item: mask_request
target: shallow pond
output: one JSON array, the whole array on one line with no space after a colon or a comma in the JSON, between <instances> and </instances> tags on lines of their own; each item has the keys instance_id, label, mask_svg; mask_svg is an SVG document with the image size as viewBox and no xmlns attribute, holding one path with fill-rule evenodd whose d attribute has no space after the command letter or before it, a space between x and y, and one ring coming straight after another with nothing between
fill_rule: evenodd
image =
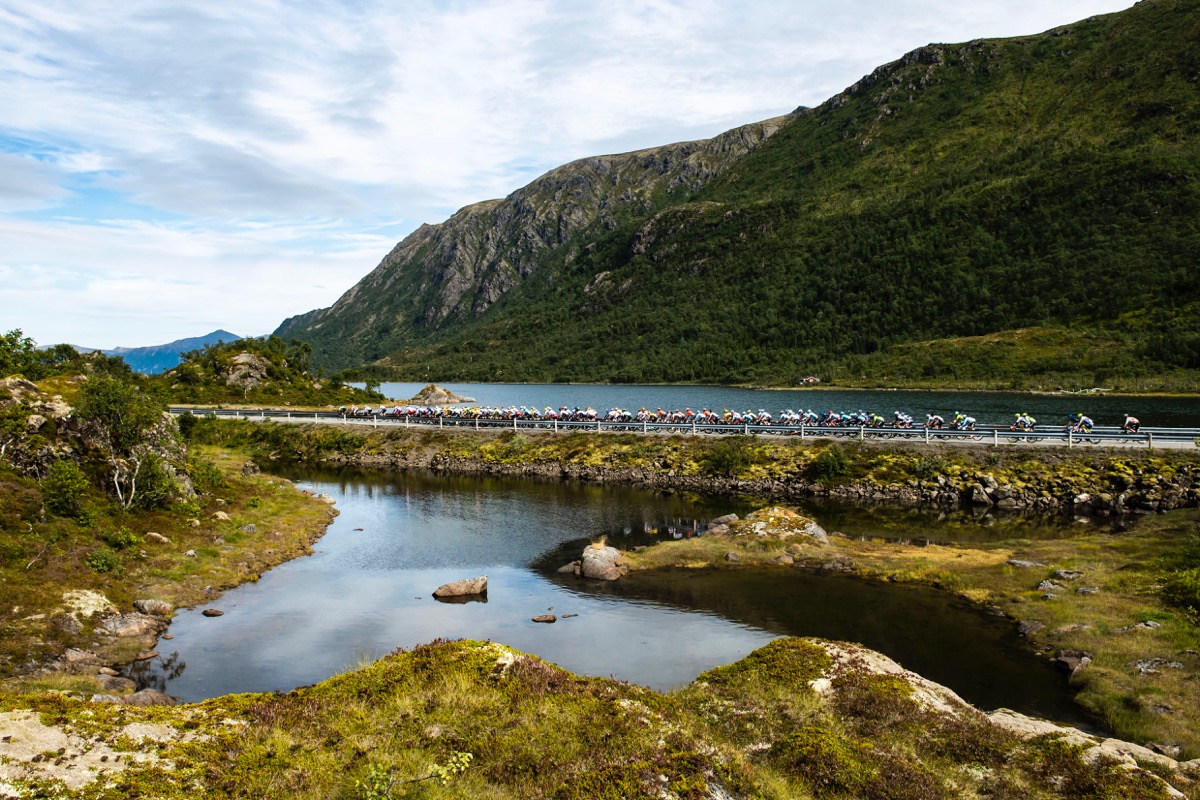
<instances>
[{"instance_id":1,"label":"shallow pond","mask_svg":"<svg viewBox=\"0 0 1200 800\"><path fill-rule=\"evenodd\" d=\"M528 480L438 476L424 473L296 475L299 486L333 495L341 513L309 556L285 564L210 604L225 615L206 619L196 609L180 611L170 629L175 639L160 642L161 658L139 665L135 677L190 702L231 692L283 690L314 683L386 653L442 637L495 640L542 657L576 673L613 677L665 690L685 685L707 668L737 660L779 635L814 636L860 642L949 687L982 708L1006 707L1063 721L1083 721L1062 678L1043 660L1024 650L1010 623L939 593L790 569L774 571L698 570L632 574L614 584L578 580L554 572L602 534L619 547L697 534L714 515L751 510L737 501L663 495L633 489ZM946 540L970 525L911 515L883 535ZM490 579L486 602L441 603L430 593L444 582L484 574ZM814 507L817 518L855 535L871 535L873 512ZM561 617L555 624L535 624L530 618L548 612ZM1054 527L1023 530L1023 535L1058 535Z\"/></svg>"}]
</instances>

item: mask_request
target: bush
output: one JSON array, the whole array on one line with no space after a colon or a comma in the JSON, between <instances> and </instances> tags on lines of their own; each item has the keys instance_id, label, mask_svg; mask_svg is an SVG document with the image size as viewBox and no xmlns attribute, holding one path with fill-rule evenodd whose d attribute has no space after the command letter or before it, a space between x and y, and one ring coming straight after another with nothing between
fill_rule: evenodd
<instances>
[{"instance_id":1,"label":"bush","mask_svg":"<svg viewBox=\"0 0 1200 800\"><path fill-rule=\"evenodd\" d=\"M42 489L46 507L52 513L58 516L82 520L87 515L83 502L89 487L87 479L83 472L75 462L68 460L60 460L51 465L45 478L42 482Z\"/></svg>"},{"instance_id":2,"label":"bush","mask_svg":"<svg viewBox=\"0 0 1200 800\"><path fill-rule=\"evenodd\" d=\"M226 487L227 483L224 475L216 464L211 461L198 456L191 456L188 461L187 472L192 481L194 488L199 492L209 492Z\"/></svg>"},{"instance_id":3,"label":"bush","mask_svg":"<svg viewBox=\"0 0 1200 800\"><path fill-rule=\"evenodd\" d=\"M721 440L700 457L699 462L707 474L718 476L733 477L750 465L751 459L748 440L743 437L729 437Z\"/></svg>"},{"instance_id":4,"label":"bush","mask_svg":"<svg viewBox=\"0 0 1200 800\"><path fill-rule=\"evenodd\" d=\"M132 505L142 509L152 509L166 507L177 490L178 486L173 473L159 456L151 453L144 458L138 474L136 492L132 498Z\"/></svg>"},{"instance_id":5,"label":"bush","mask_svg":"<svg viewBox=\"0 0 1200 800\"><path fill-rule=\"evenodd\" d=\"M111 547L117 550L124 550L138 543L138 537L127 528L123 526L119 529L107 531L101 535L101 539Z\"/></svg>"},{"instance_id":6,"label":"bush","mask_svg":"<svg viewBox=\"0 0 1200 800\"><path fill-rule=\"evenodd\" d=\"M95 572L101 574L113 572L119 572L121 567L121 560L118 554L108 548L100 548L89 553L85 558L85 564Z\"/></svg>"},{"instance_id":7,"label":"bush","mask_svg":"<svg viewBox=\"0 0 1200 800\"><path fill-rule=\"evenodd\" d=\"M817 455L812 464L811 470L814 477L819 480L826 481L848 476L850 472L850 460L841 446L837 444L833 444Z\"/></svg>"},{"instance_id":8,"label":"bush","mask_svg":"<svg viewBox=\"0 0 1200 800\"><path fill-rule=\"evenodd\" d=\"M186 441L190 442L196 426L199 422L199 418L188 410L177 417L177 422L182 438Z\"/></svg>"},{"instance_id":9,"label":"bush","mask_svg":"<svg viewBox=\"0 0 1200 800\"><path fill-rule=\"evenodd\" d=\"M1200 566L1169 575L1163 585L1163 597L1167 602L1180 607L1194 611L1200 611Z\"/></svg>"}]
</instances>

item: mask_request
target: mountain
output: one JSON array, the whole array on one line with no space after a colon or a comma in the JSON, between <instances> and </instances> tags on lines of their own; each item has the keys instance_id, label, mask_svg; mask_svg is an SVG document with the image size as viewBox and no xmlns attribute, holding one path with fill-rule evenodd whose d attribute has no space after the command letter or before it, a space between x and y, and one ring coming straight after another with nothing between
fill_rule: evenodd
<instances>
[{"instance_id":1,"label":"mountain","mask_svg":"<svg viewBox=\"0 0 1200 800\"><path fill-rule=\"evenodd\" d=\"M675 381L793 383L809 373L845 380L977 380L1004 386L1030 375L1094 381L1156 377L1200 369L1200 224L1200 47L1200 3L1145 0L1128 10L1025 37L923 47L877 70L818 107L731 131L713 139L578 161L552 171L506 198L467 207L442 224L421 226L333 306L284 321L277 335L309 342L316 363L334 369L372 365L376 374L416 379Z\"/></svg>"},{"instance_id":2,"label":"mountain","mask_svg":"<svg viewBox=\"0 0 1200 800\"><path fill-rule=\"evenodd\" d=\"M157 374L170 369L180 364L182 353L203 349L207 345L238 340L242 338L221 328L203 336L181 339L162 345L131 348L119 347L103 351L106 355L122 357L134 371L146 374Z\"/></svg>"}]
</instances>

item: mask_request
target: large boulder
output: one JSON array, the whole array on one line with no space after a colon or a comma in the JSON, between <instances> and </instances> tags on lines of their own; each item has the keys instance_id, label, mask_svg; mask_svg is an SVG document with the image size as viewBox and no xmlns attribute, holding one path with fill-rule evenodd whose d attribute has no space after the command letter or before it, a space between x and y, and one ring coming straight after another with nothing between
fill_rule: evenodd
<instances>
[{"instance_id":1,"label":"large boulder","mask_svg":"<svg viewBox=\"0 0 1200 800\"><path fill-rule=\"evenodd\" d=\"M581 572L583 577L604 580L615 580L619 578L628 570L619 550L611 546L599 545L590 545L584 549L581 561Z\"/></svg>"},{"instance_id":2,"label":"large boulder","mask_svg":"<svg viewBox=\"0 0 1200 800\"><path fill-rule=\"evenodd\" d=\"M435 406L474 402L474 398L458 396L444 388L433 384L428 384L408 401L412 404L427 406Z\"/></svg>"},{"instance_id":3,"label":"large boulder","mask_svg":"<svg viewBox=\"0 0 1200 800\"><path fill-rule=\"evenodd\" d=\"M156 635L165 631L168 626L167 621L161 617L137 612L128 612L107 617L98 625L98 630L113 636L124 637L139 637L149 634Z\"/></svg>"},{"instance_id":4,"label":"large boulder","mask_svg":"<svg viewBox=\"0 0 1200 800\"><path fill-rule=\"evenodd\" d=\"M464 579L445 584L441 586L433 592L433 596L438 598L471 596L487 594L488 582L487 575L469 579Z\"/></svg>"}]
</instances>

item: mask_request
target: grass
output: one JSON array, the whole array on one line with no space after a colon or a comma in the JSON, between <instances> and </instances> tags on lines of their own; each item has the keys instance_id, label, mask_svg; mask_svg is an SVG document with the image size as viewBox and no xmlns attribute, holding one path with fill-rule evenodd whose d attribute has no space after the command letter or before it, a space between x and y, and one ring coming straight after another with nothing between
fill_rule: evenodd
<instances>
[{"instance_id":1,"label":"grass","mask_svg":"<svg viewBox=\"0 0 1200 800\"><path fill-rule=\"evenodd\" d=\"M73 793L52 782L51 759L18 785L63 798L196 797L387 798L562 798L566 800L655 797L858 798L897 800L938 800L951 797L1110 798L1141 800L1165 798L1164 784L1144 772L1120 769L1052 736L1022 740L964 706L940 710L905 677L881 672L859 648L811 640L779 639L733 665L712 670L681 691L666 695L617 681L577 677L551 664L491 642L438 642L393 654L369 666L287 694L234 695L171 710L93 706L61 696L0 698L0 712L31 708L43 724L83 734L96 752L110 749L123 755L102 780ZM139 739L134 732L148 723L157 727L156 741ZM1192 790L1185 777L1170 775L1175 785ZM57 754L59 762L76 757L70 752Z\"/></svg>"}]
</instances>

